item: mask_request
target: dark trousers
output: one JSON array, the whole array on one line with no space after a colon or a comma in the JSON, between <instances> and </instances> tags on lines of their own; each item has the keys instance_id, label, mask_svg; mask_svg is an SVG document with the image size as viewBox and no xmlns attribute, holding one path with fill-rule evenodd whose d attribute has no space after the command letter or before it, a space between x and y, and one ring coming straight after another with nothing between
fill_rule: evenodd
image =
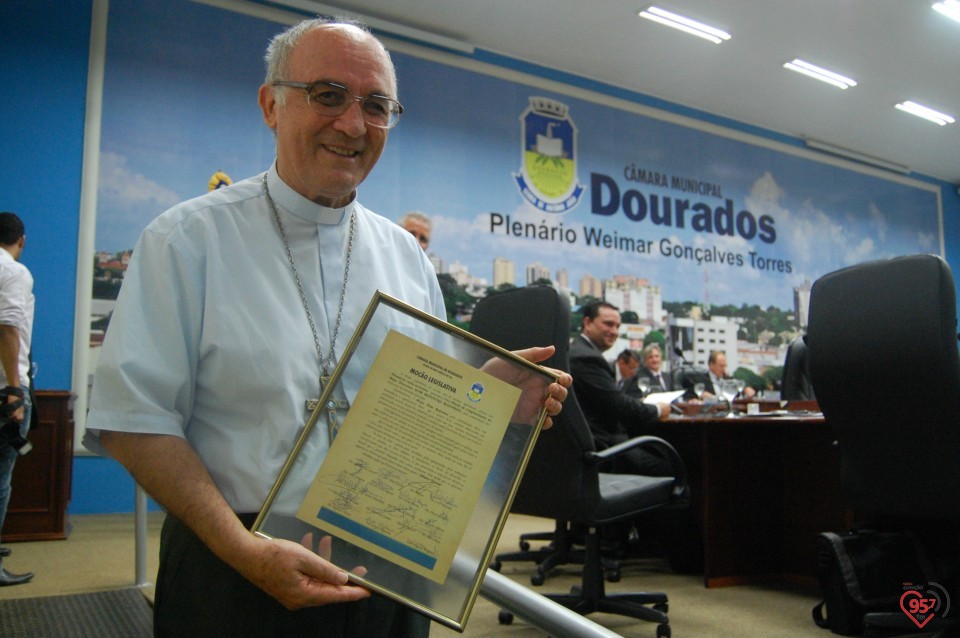
<instances>
[{"instance_id":1,"label":"dark trousers","mask_svg":"<svg viewBox=\"0 0 960 638\"><path fill-rule=\"evenodd\" d=\"M216 636L263 638L331 637L356 638L427 637L430 620L408 608L376 594L366 600L289 611L218 558L178 519L168 515L161 531L160 567L157 579L154 613L155 638L210 638Z\"/></svg>"}]
</instances>

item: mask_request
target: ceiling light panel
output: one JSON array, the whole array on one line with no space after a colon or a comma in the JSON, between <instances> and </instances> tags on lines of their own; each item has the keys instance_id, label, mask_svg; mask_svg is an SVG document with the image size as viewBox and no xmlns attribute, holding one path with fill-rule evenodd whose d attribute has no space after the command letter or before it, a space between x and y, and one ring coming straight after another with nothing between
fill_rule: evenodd
<instances>
[{"instance_id":1,"label":"ceiling light panel","mask_svg":"<svg viewBox=\"0 0 960 638\"><path fill-rule=\"evenodd\" d=\"M937 111L912 101L906 101L895 105L896 108L903 111L935 123L941 126L955 122L955 118L951 116Z\"/></svg>"},{"instance_id":2,"label":"ceiling light panel","mask_svg":"<svg viewBox=\"0 0 960 638\"><path fill-rule=\"evenodd\" d=\"M717 44L730 39L731 35L724 31L675 13L670 12L657 6L652 5L639 11L639 16L708 40Z\"/></svg>"},{"instance_id":3,"label":"ceiling light panel","mask_svg":"<svg viewBox=\"0 0 960 638\"><path fill-rule=\"evenodd\" d=\"M856 86L857 82L849 78L800 59L794 59L793 61L785 63L783 66L788 69L843 89Z\"/></svg>"},{"instance_id":4,"label":"ceiling light panel","mask_svg":"<svg viewBox=\"0 0 960 638\"><path fill-rule=\"evenodd\" d=\"M943 0L945 1L937 2L931 7L938 12L956 21L960 22L960 0Z\"/></svg>"}]
</instances>

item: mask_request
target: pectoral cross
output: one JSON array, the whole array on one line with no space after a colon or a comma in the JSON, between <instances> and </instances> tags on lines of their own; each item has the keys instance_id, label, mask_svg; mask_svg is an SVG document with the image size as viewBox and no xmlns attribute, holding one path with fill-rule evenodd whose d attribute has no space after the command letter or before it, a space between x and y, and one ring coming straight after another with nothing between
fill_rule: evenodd
<instances>
[{"instance_id":1,"label":"pectoral cross","mask_svg":"<svg viewBox=\"0 0 960 638\"><path fill-rule=\"evenodd\" d=\"M325 406L327 413L328 428L330 433L331 440L335 437L341 424L340 416L336 410L349 410L350 406L348 401L329 397ZM307 412L312 413L319 405L319 399L307 399L305 402L305 408ZM321 376L320 383L321 397L327 385L330 380L330 376Z\"/></svg>"}]
</instances>

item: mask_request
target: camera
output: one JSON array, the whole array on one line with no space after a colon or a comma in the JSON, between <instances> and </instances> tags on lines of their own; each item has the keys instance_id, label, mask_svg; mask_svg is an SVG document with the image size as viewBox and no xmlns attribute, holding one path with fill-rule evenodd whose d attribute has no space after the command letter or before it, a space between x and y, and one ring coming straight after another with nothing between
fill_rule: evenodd
<instances>
[{"instance_id":1,"label":"camera","mask_svg":"<svg viewBox=\"0 0 960 638\"><path fill-rule=\"evenodd\" d=\"M32 448L31 443L24 437L20 434L20 422L8 417L5 418L0 426L0 445L10 445L21 456L27 454Z\"/></svg>"},{"instance_id":2,"label":"camera","mask_svg":"<svg viewBox=\"0 0 960 638\"><path fill-rule=\"evenodd\" d=\"M13 413L24 405L24 395L22 389L8 386L0 391L0 446L9 445L21 456L26 454L32 449L32 445L20 432L21 423L12 417ZM20 398L12 403L7 403L6 399L11 394Z\"/></svg>"}]
</instances>

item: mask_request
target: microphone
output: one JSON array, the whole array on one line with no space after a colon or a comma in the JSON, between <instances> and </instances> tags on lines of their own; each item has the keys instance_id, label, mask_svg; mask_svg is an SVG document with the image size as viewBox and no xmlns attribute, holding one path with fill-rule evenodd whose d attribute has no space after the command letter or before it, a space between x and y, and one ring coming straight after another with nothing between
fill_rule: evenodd
<instances>
[{"instance_id":1,"label":"microphone","mask_svg":"<svg viewBox=\"0 0 960 638\"><path fill-rule=\"evenodd\" d=\"M684 356L682 349L678 346L674 346L674 352L684 363L688 363Z\"/></svg>"}]
</instances>

